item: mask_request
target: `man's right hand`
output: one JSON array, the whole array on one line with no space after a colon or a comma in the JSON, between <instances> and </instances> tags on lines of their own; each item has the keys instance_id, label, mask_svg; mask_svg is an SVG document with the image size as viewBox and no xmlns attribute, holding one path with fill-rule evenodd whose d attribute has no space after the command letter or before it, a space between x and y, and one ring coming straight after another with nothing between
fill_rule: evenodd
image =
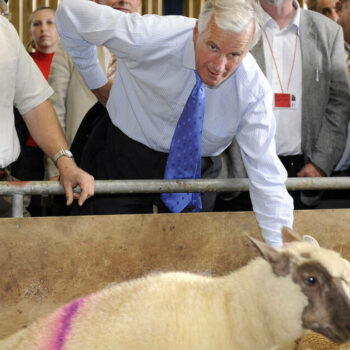
<instances>
[{"instance_id":1,"label":"man's right hand","mask_svg":"<svg viewBox=\"0 0 350 350\"><path fill-rule=\"evenodd\" d=\"M113 80L114 79L110 78L107 83L103 86L99 88L91 90L97 98L99 102L105 106L106 106L107 102L109 98L110 92L112 86Z\"/></svg>"}]
</instances>

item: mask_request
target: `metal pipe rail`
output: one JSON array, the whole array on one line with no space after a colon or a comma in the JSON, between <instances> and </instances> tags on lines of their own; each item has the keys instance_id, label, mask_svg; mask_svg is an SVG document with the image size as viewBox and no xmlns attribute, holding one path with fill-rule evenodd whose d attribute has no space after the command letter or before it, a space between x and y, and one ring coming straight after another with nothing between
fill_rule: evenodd
<instances>
[{"instance_id":1,"label":"metal pipe rail","mask_svg":"<svg viewBox=\"0 0 350 350\"><path fill-rule=\"evenodd\" d=\"M233 179L208 179L186 180L95 180L95 193L102 194L129 193L152 193L175 192L224 192L249 191L249 180L246 178L235 178ZM14 182L0 182L0 195L9 195L13 196L13 217L23 217L23 196L30 194L43 195L64 194L64 190L61 184L56 181L39 181L27 182L18 181ZM286 186L289 191L300 190L350 190L350 177L318 177L316 178L288 178L286 182ZM79 185L73 191L80 192Z\"/></svg>"}]
</instances>

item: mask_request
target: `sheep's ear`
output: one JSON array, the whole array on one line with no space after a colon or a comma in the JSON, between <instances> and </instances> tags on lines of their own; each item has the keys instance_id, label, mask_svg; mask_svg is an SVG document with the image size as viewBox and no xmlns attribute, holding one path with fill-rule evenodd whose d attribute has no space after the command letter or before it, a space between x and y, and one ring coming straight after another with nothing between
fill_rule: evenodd
<instances>
[{"instance_id":1,"label":"sheep's ear","mask_svg":"<svg viewBox=\"0 0 350 350\"><path fill-rule=\"evenodd\" d=\"M320 246L317 240L313 237L309 235L303 235L302 240L306 242L310 243L315 246L317 247L321 247Z\"/></svg>"},{"instance_id":2,"label":"sheep's ear","mask_svg":"<svg viewBox=\"0 0 350 350\"><path fill-rule=\"evenodd\" d=\"M265 260L270 263L274 273L278 276L285 276L290 272L289 265L289 259L287 255L280 252L276 249L248 235L247 236Z\"/></svg>"},{"instance_id":3,"label":"sheep's ear","mask_svg":"<svg viewBox=\"0 0 350 350\"><path fill-rule=\"evenodd\" d=\"M302 240L301 236L297 232L290 228L285 226L283 226L282 231L283 242L285 243L286 242L300 241Z\"/></svg>"}]
</instances>

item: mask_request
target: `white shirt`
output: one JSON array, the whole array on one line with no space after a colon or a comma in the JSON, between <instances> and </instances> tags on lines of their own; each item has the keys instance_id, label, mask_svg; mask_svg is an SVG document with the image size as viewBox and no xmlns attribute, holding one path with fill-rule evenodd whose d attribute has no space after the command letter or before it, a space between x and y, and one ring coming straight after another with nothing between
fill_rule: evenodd
<instances>
[{"instance_id":1,"label":"white shirt","mask_svg":"<svg viewBox=\"0 0 350 350\"><path fill-rule=\"evenodd\" d=\"M20 146L14 123L13 105L15 105L22 115L29 111L43 102L48 99L53 92L35 63L26 51L21 42L14 27L4 17L0 16L0 46L1 50L0 61L0 159L0 168L6 167L18 158L20 151Z\"/></svg>"},{"instance_id":2,"label":"white shirt","mask_svg":"<svg viewBox=\"0 0 350 350\"><path fill-rule=\"evenodd\" d=\"M106 45L118 58L118 69L114 81L107 107L113 123L130 137L157 151L168 152L177 122L189 95L195 83L195 61L192 37L195 19L178 16L166 16L127 14L84 0L64 0L59 6L56 16L56 23L63 45L73 60L89 88L96 88L104 85L107 81L97 62L95 45ZM206 88L206 105L202 139L202 156L218 155L230 144L235 134L241 147L243 159L250 179L250 192L255 212L265 239L269 244L277 246L282 244L281 233L281 225L292 226L293 216L293 205L284 185L287 175L276 154L274 140L275 124L272 109L272 96L269 84L252 56L248 54L232 76L215 88Z\"/></svg>"},{"instance_id":3,"label":"white shirt","mask_svg":"<svg viewBox=\"0 0 350 350\"><path fill-rule=\"evenodd\" d=\"M281 30L276 22L268 13L264 12L265 18L265 33L263 33L263 38L264 54L266 65L266 75L274 93L279 93L283 92L291 94L295 97L296 105L292 108L274 108L274 112L276 119L276 135L275 137L277 154L283 156L301 154L301 137L302 105L302 61L299 37L296 43L296 36L299 35L300 8L297 2L293 2L296 12L290 24ZM276 65L275 65L268 42L269 40L275 59ZM295 48L295 44L297 44L293 70L291 74L293 64ZM287 90L288 84L290 78L289 88ZM281 83L283 90L281 89ZM268 40L266 39L267 34ZM281 82L279 81L280 76Z\"/></svg>"}]
</instances>

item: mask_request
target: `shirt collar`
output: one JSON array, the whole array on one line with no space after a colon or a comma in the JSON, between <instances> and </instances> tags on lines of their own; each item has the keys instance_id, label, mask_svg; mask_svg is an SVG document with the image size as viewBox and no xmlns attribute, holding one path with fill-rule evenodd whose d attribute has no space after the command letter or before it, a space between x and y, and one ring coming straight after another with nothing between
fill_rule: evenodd
<instances>
[{"instance_id":1,"label":"shirt collar","mask_svg":"<svg viewBox=\"0 0 350 350\"><path fill-rule=\"evenodd\" d=\"M294 0L293 1L293 6L296 10L296 11L293 18L291 22L286 28L290 28L295 27L298 32L299 35L300 33L300 27L299 29L300 23L300 14L301 12L300 7L298 1ZM266 12L263 9L265 28L272 20L275 24L276 23L274 19Z\"/></svg>"},{"instance_id":2,"label":"shirt collar","mask_svg":"<svg viewBox=\"0 0 350 350\"><path fill-rule=\"evenodd\" d=\"M184 67L190 69L195 70L195 52L194 47L193 40L192 36L191 36L185 46L183 57L183 63Z\"/></svg>"}]
</instances>

